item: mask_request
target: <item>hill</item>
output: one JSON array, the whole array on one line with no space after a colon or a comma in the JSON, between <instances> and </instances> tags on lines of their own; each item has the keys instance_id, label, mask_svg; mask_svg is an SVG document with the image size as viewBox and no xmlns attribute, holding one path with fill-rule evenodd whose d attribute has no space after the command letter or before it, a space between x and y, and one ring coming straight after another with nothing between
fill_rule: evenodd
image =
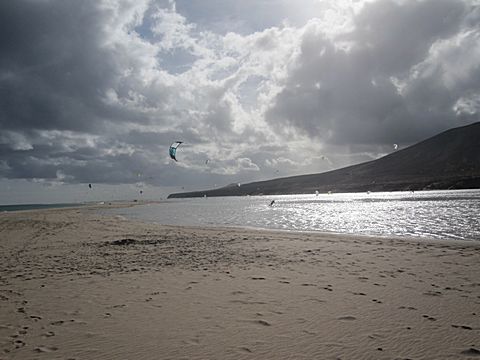
<instances>
[{"instance_id":1,"label":"hill","mask_svg":"<svg viewBox=\"0 0 480 360\"><path fill-rule=\"evenodd\" d=\"M436 189L455 189L480 188L480 121L469 125L448 130L421 142L372 161L359 164L323 173L287 177L249 183L239 186L232 184L218 189L170 194L169 198L215 196L229 196L315 193L316 190L321 193L330 192L393 191Z\"/></svg>"}]
</instances>

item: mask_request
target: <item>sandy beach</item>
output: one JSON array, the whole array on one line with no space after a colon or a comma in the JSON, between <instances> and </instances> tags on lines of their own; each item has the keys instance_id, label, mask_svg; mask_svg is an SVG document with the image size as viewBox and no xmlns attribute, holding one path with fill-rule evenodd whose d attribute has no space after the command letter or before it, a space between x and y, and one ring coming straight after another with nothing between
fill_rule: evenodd
<instances>
[{"instance_id":1,"label":"sandy beach","mask_svg":"<svg viewBox=\"0 0 480 360\"><path fill-rule=\"evenodd\" d=\"M480 359L480 243L470 242L368 237L223 228L203 228L164 226L130 221L118 216L101 216L95 207L0 213L0 359L335 359Z\"/></svg>"}]
</instances>

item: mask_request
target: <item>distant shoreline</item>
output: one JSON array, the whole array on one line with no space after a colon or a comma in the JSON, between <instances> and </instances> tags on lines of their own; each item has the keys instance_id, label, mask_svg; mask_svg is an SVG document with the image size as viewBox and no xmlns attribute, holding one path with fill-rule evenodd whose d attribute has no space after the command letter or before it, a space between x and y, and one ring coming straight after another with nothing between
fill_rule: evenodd
<instances>
[{"instance_id":1,"label":"distant shoreline","mask_svg":"<svg viewBox=\"0 0 480 360\"><path fill-rule=\"evenodd\" d=\"M27 210L36 210L49 209L64 208L79 207L84 206L87 204L79 203L56 203L52 204L20 204L4 205L0 205L0 212L22 211Z\"/></svg>"},{"instance_id":2,"label":"distant shoreline","mask_svg":"<svg viewBox=\"0 0 480 360\"><path fill-rule=\"evenodd\" d=\"M0 205L0 212L28 211L33 210L44 210L65 208L69 208L102 207L102 208L109 207L128 207L142 204L153 203L157 203L158 201L148 201L143 200L139 201L117 200L112 201L94 201L79 203L62 203L40 204L18 204Z\"/></svg>"}]
</instances>

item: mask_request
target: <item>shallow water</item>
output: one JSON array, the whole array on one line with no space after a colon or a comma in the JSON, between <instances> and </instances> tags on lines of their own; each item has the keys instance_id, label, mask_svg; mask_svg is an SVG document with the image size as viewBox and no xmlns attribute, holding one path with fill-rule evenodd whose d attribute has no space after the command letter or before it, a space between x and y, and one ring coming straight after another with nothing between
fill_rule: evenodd
<instances>
[{"instance_id":1,"label":"shallow water","mask_svg":"<svg viewBox=\"0 0 480 360\"><path fill-rule=\"evenodd\" d=\"M49 209L69 207L76 207L85 205L86 204L72 203L55 203L53 204L30 204L8 205L0 205L0 212L18 211L29 210Z\"/></svg>"},{"instance_id":2,"label":"shallow water","mask_svg":"<svg viewBox=\"0 0 480 360\"><path fill-rule=\"evenodd\" d=\"M407 236L451 239L480 240L480 190L456 190L449 191L390 192L372 193L359 193L265 196L173 199L157 204L142 205L130 208L111 210L116 214L136 219L172 225L233 226L302 231L313 231L388 236ZM273 206L268 206L272 200L276 200Z\"/></svg>"}]
</instances>

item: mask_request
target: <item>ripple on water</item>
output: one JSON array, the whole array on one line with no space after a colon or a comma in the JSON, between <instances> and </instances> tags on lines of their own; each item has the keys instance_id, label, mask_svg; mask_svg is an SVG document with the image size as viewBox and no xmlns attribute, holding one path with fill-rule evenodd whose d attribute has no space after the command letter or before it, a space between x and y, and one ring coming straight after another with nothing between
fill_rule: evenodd
<instances>
[{"instance_id":1,"label":"ripple on water","mask_svg":"<svg viewBox=\"0 0 480 360\"><path fill-rule=\"evenodd\" d=\"M456 190L454 191L437 191L366 193L310 195L291 195L176 199L172 199L161 203L109 211L123 216L172 225L192 225L243 226L263 228L308 231L314 231L389 236L408 236L457 239L480 240L480 190ZM268 206L272 199L276 199L274 206Z\"/></svg>"}]
</instances>

